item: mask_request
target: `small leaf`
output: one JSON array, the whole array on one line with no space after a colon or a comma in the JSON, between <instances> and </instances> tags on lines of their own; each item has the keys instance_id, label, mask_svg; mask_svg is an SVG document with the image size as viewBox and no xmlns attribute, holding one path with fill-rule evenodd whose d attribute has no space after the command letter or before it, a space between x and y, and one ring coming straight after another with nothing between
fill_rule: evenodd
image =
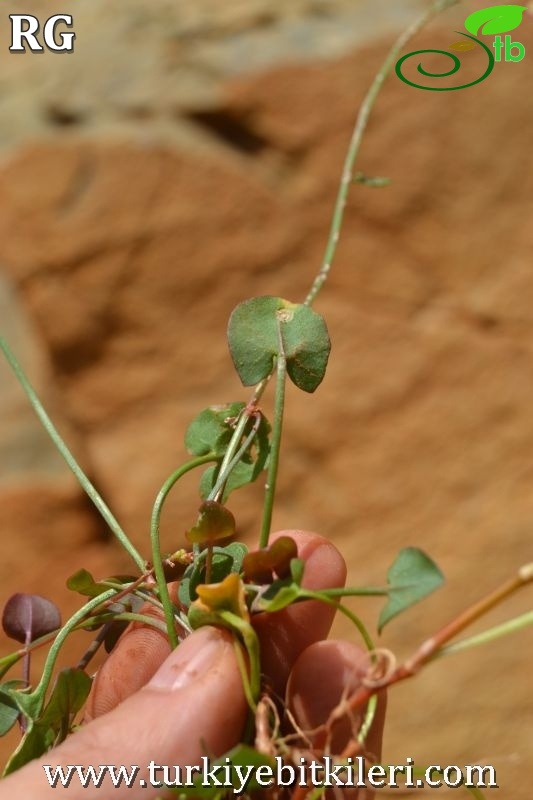
<instances>
[{"instance_id":1,"label":"small leaf","mask_svg":"<svg viewBox=\"0 0 533 800\"><path fill-rule=\"evenodd\" d=\"M20 642L27 644L44 635L58 629L61 625L60 612L53 602L38 595L18 593L11 596L4 607L2 622L3 629L7 636Z\"/></svg>"},{"instance_id":2,"label":"small leaf","mask_svg":"<svg viewBox=\"0 0 533 800\"><path fill-rule=\"evenodd\" d=\"M48 703L40 721L51 726L58 731L65 728L65 736L75 716L83 706L91 688L92 680L83 670L74 668L65 668L59 674Z\"/></svg>"},{"instance_id":3,"label":"small leaf","mask_svg":"<svg viewBox=\"0 0 533 800\"><path fill-rule=\"evenodd\" d=\"M305 569L305 563L303 559L297 558L293 558L290 563L290 571L292 579L299 587L302 581Z\"/></svg>"},{"instance_id":4,"label":"small leaf","mask_svg":"<svg viewBox=\"0 0 533 800\"><path fill-rule=\"evenodd\" d=\"M95 581L90 572L82 568L68 578L66 584L68 589L75 591L85 596L92 597L96 597L109 590L109 586L103 583ZM127 575L111 576L108 580L117 583L130 583L136 580L135 576Z\"/></svg>"},{"instance_id":5,"label":"small leaf","mask_svg":"<svg viewBox=\"0 0 533 800\"><path fill-rule=\"evenodd\" d=\"M268 583L272 581L274 573L279 578L285 578L290 574L291 562L297 555L297 546L293 539L287 536L281 536L268 547L260 550L248 553L243 560L243 572L246 579L256 583Z\"/></svg>"},{"instance_id":6,"label":"small leaf","mask_svg":"<svg viewBox=\"0 0 533 800\"><path fill-rule=\"evenodd\" d=\"M401 550L388 572L387 578L389 586L389 597L386 605L382 610L379 618L378 629L380 633L385 625L393 618L437 589L444 582L444 577L438 566L422 551L412 546Z\"/></svg>"},{"instance_id":7,"label":"small leaf","mask_svg":"<svg viewBox=\"0 0 533 800\"><path fill-rule=\"evenodd\" d=\"M277 297L265 296L244 301L232 313L228 327L228 342L233 361L242 383L246 386L256 384L272 372L278 355L282 350L287 362L287 372L292 381L301 389L307 392L314 392L324 377L330 350L330 341L325 322L322 317L309 307L303 304L296 305Z\"/></svg>"},{"instance_id":8,"label":"small leaf","mask_svg":"<svg viewBox=\"0 0 533 800\"><path fill-rule=\"evenodd\" d=\"M233 433L233 423L245 407L243 402L235 402L229 404L213 406L203 410L193 421L189 426L185 435L185 446L192 455L202 456L212 452L218 455L223 455Z\"/></svg>"},{"instance_id":9,"label":"small leaf","mask_svg":"<svg viewBox=\"0 0 533 800\"><path fill-rule=\"evenodd\" d=\"M506 5L494 6L477 10L468 16L465 21L465 27L468 32L475 36L480 33L484 35L491 35L509 32L519 27L522 21L522 16L527 7L520 5Z\"/></svg>"},{"instance_id":10,"label":"small leaf","mask_svg":"<svg viewBox=\"0 0 533 800\"><path fill-rule=\"evenodd\" d=\"M19 715L19 709L12 697L10 690L13 684L18 684L18 681L11 681L0 686L0 736L5 735L12 727L15 723Z\"/></svg>"},{"instance_id":11,"label":"small leaf","mask_svg":"<svg viewBox=\"0 0 533 800\"><path fill-rule=\"evenodd\" d=\"M354 175L353 182L356 183L362 184L368 187L375 188L381 188L387 186L391 183L391 179L387 177L383 176L367 176L362 172L358 172Z\"/></svg>"},{"instance_id":12,"label":"small leaf","mask_svg":"<svg viewBox=\"0 0 533 800\"><path fill-rule=\"evenodd\" d=\"M464 41L459 41L449 45L450 49L458 51L468 51L474 49L476 46L476 44L470 40Z\"/></svg>"},{"instance_id":13,"label":"small leaf","mask_svg":"<svg viewBox=\"0 0 533 800\"><path fill-rule=\"evenodd\" d=\"M215 501L207 500L200 506L198 519L196 523L186 534L187 539L192 543L201 543L212 542L218 539L227 538L234 535L235 531L235 520L231 512L221 504Z\"/></svg>"},{"instance_id":14,"label":"small leaf","mask_svg":"<svg viewBox=\"0 0 533 800\"><path fill-rule=\"evenodd\" d=\"M252 609L254 611L262 611L272 613L281 610L295 602L301 594L301 587L294 583L287 583L287 581L280 581L272 584L266 592L255 600Z\"/></svg>"},{"instance_id":15,"label":"small leaf","mask_svg":"<svg viewBox=\"0 0 533 800\"><path fill-rule=\"evenodd\" d=\"M245 601L245 595L243 583L239 576L235 573L230 573L222 582L218 583L202 584L197 587L197 592L199 599L192 604L211 612L229 611L242 619L249 621L249 616Z\"/></svg>"},{"instance_id":16,"label":"small leaf","mask_svg":"<svg viewBox=\"0 0 533 800\"><path fill-rule=\"evenodd\" d=\"M91 688L91 679L84 671L77 669L65 669L60 672L48 703L42 714L29 728L5 768L4 775L10 774L32 760L39 757L66 738L70 730L75 716L83 706Z\"/></svg>"},{"instance_id":17,"label":"small leaf","mask_svg":"<svg viewBox=\"0 0 533 800\"><path fill-rule=\"evenodd\" d=\"M247 547L241 542L232 542L224 547L214 546L213 551L211 574L213 582L220 582L231 572L240 573L242 566L243 559L247 552ZM197 598L196 587L205 581L206 562L207 550L203 550L195 559L194 563L189 566L180 582L178 593L179 600L184 606L189 607L190 603Z\"/></svg>"}]
</instances>

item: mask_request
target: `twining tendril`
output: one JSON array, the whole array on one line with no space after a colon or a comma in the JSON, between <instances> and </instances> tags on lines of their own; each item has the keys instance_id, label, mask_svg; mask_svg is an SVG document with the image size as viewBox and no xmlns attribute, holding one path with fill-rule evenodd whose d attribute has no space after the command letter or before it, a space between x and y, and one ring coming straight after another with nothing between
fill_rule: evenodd
<instances>
[{"instance_id":1,"label":"twining tendril","mask_svg":"<svg viewBox=\"0 0 533 800\"><path fill-rule=\"evenodd\" d=\"M488 64L487 68L482 76L472 82L456 86L441 87L427 86L415 83L404 76L402 72L402 68L405 61L413 56L429 53L434 53L446 56L451 59L453 63L453 67L446 72L434 73L428 71L423 68L421 63L418 64L417 69L419 73L425 77L434 78L443 78L448 77L457 73L461 66L461 62L458 56L445 50L427 49L414 51L403 56L397 61L395 69L397 76L404 82L416 88L432 91L451 91L468 88L481 82L487 78L493 70L495 62L495 58L489 47L483 42L475 37L468 34L456 31L460 35L465 37L480 45L485 51L488 57Z\"/></svg>"}]
</instances>

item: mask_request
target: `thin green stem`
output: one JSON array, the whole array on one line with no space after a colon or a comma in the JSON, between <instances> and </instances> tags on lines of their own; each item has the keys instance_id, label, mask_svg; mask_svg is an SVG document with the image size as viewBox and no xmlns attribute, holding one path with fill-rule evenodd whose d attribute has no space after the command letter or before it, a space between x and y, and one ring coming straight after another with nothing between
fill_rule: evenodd
<instances>
[{"instance_id":1,"label":"thin green stem","mask_svg":"<svg viewBox=\"0 0 533 800\"><path fill-rule=\"evenodd\" d=\"M178 645L178 639L174 622L174 610L168 589L161 556L160 541L160 519L164 503L169 493L180 478L193 469L207 463L218 460L216 454L210 453L191 460L178 468L169 476L158 493L152 510L150 531L153 567L162 604L164 611L168 636L172 649Z\"/></svg>"},{"instance_id":2,"label":"thin green stem","mask_svg":"<svg viewBox=\"0 0 533 800\"><path fill-rule=\"evenodd\" d=\"M329 591L315 591L303 589L300 596L307 599L314 599L327 604L333 607L349 619L357 628L363 640L368 651L373 651L375 647L374 643L368 631L360 618L358 617L341 603L334 600L331 596Z\"/></svg>"},{"instance_id":3,"label":"thin green stem","mask_svg":"<svg viewBox=\"0 0 533 800\"><path fill-rule=\"evenodd\" d=\"M435 16L447 8L456 4L461 0L439 0L405 31L395 41L373 81L363 101L358 114L345 159L335 205L328 239L321 267L313 282L310 290L304 302L305 305L312 305L328 276L336 253L344 217L348 194L354 179L354 168L366 127L375 102L385 80L408 41L417 33Z\"/></svg>"},{"instance_id":4,"label":"thin green stem","mask_svg":"<svg viewBox=\"0 0 533 800\"><path fill-rule=\"evenodd\" d=\"M283 422L286 380L286 359L281 346L277 361L277 367L276 386L274 406L274 414L267 480L263 511L263 516L259 544L259 548L268 546L273 510L278 470Z\"/></svg>"},{"instance_id":5,"label":"thin green stem","mask_svg":"<svg viewBox=\"0 0 533 800\"><path fill-rule=\"evenodd\" d=\"M38 684L28 697L28 699L32 705L32 716L33 718L40 713L45 697L46 692L51 679L56 660L60 649L68 636L84 619L91 611L104 603L116 594L116 589L111 589L90 600L70 618L66 624L60 629L55 638L48 653L41 678Z\"/></svg>"},{"instance_id":6,"label":"thin green stem","mask_svg":"<svg viewBox=\"0 0 533 800\"><path fill-rule=\"evenodd\" d=\"M533 624L533 611L530 611L480 633L441 648L435 654L434 659L453 654L474 647L491 642Z\"/></svg>"},{"instance_id":7,"label":"thin green stem","mask_svg":"<svg viewBox=\"0 0 533 800\"><path fill-rule=\"evenodd\" d=\"M73 473L83 489L89 497L115 536L142 572L145 568L145 561L130 540L105 502L77 462L58 432L44 408L39 398L6 341L0 337L0 348L3 352L10 366L22 387L41 423L53 442L55 446Z\"/></svg>"},{"instance_id":8,"label":"thin green stem","mask_svg":"<svg viewBox=\"0 0 533 800\"><path fill-rule=\"evenodd\" d=\"M232 612L224 610L219 613L221 619L231 628L239 633L242 637L248 655L250 675L249 680L249 693L253 703L252 707L255 712L260 692L260 653L258 637L250 623L246 621Z\"/></svg>"},{"instance_id":9,"label":"thin green stem","mask_svg":"<svg viewBox=\"0 0 533 800\"><path fill-rule=\"evenodd\" d=\"M230 461L226 460L227 450L225 455L224 460L228 464L224 467L221 465L216 482L207 499L210 500L219 500L224 491L224 487L231 472L240 461L251 445L257 433L261 420L261 414L255 411L256 420L251 430L242 444ZM247 415L243 413L241 419L245 420L241 430L241 437L244 432L246 422L250 419L252 415Z\"/></svg>"},{"instance_id":10,"label":"thin green stem","mask_svg":"<svg viewBox=\"0 0 533 800\"><path fill-rule=\"evenodd\" d=\"M255 386L251 397L247 404L242 411L238 419L233 433L221 463L219 471L219 477L217 480L217 494L219 489L218 485L221 476L225 476L221 482L224 482L232 467L230 467L240 446L242 437L248 421L251 416L256 413L257 405L265 390L271 377L271 373Z\"/></svg>"}]
</instances>

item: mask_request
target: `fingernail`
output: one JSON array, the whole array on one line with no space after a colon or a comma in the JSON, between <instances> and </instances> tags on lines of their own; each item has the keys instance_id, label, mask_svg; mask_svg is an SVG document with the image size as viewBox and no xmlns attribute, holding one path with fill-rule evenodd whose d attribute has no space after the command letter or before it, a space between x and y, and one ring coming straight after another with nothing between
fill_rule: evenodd
<instances>
[{"instance_id":1,"label":"fingernail","mask_svg":"<svg viewBox=\"0 0 533 800\"><path fill-rule=\"evenodd\" d=\"M214 628L206 627L200 629L192 634L172 652L147 684L147 688L166 691L177 691L190 686L212 668L222 656L227 644L223 632Z\"/></svg>"}]
</instances>

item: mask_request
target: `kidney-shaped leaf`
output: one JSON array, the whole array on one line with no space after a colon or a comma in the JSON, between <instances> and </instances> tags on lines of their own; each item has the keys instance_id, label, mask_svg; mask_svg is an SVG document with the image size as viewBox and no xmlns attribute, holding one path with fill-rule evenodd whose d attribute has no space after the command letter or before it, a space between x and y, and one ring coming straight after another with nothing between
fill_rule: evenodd
<instances>
[{"instance_id":1,"label":"kidney-shaped leaf","mask_svg":"<svg viewBox=\"0 0 533 800\"><path fill-rule=\"evenodd\" d=\"M382 610L379 618L378 629L380 633L383 628L390 620L434 591L443 583L444 577L437 565L419 548L409 547L401 550L388 572L389 597L386 605Z\"/></svg>"},{"instance_id":2,"label":"kidney-shaped leaf","mask_svg":"<svg viewBox=\"0 0 533 800\"><path fill-rule=\"evenodd\" d=\"M15 640L26 644L57 629L61 626L60 612L53 602L43 597L34 594L16 593L9 598L4 608L2 619L2 626L7 636Z\"/></svg>"},{"instance_id":3,"label":"kidney-shaped leaf","mask_svg":"<svg viewBox=\"0 0 533 800\"><path fill-rule=\"evenodd\" d=\"M312 392L318 387L324 376L331 347L326 325L322 317L305 304L293 304L281 298L269 296L263 296L244 301L232 313L228 327L228 342L233 361L242 383L246 386L256 384L272 372L276 357L282 352L286 358L288 375L299 388L307 392Z\"/></svg>"},{"instance_id":4,"label":"kidney-shaped leaf","mask_svg":"<svg viewBox=\"0 0 533 800\"><path fill-rule=\"evenodd\" d=\"M465 27L472 35L476 36L480 33L484 35L491 35L509 32L519 27L522 21L522 15L527 8L526 6L511 4L506 4L480 9L469 15L465 21Z\"/></svg>"}]
</instances>

